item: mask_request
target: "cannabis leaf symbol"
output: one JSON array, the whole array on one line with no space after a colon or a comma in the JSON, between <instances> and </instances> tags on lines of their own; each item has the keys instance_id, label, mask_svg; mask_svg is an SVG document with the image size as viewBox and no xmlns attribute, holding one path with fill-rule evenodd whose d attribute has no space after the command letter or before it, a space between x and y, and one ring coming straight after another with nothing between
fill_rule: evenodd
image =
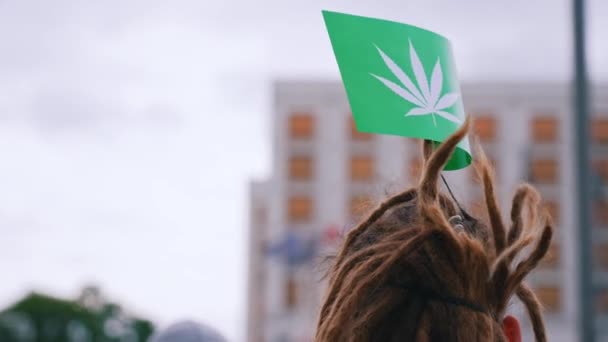
<instances>
[{"instance_id":1,"label":"cannabis leaf symbol","mask_svg":"<svg viewBox=\"0 0 608 342\"><path fill-rule=\"evenodd\" d=\"M370 73L374 77L380 81L389 89L407 101L417 106L410 110L405 116L428 115L432 115L434 124L436 126L435 114L455 123L460 123L463 121L455 115L444 110L455 104L459 97L459 93L453 92L441 95L441 91L443 84L443 75L439 58L438 57L433 70L429 84L424 68L410 39L409 44L411 67L415 75L417 86L413 83L403 70L388 56L378 47L376 47L385 64L404 87L380 76Z\"/></svg>"}]
</instances>

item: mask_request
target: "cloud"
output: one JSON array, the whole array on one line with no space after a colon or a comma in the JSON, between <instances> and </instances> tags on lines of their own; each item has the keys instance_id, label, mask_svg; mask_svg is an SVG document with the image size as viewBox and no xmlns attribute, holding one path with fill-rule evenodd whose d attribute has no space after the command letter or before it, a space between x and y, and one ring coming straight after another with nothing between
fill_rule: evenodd
<instances>
[{"instance_id":1,"label":"cloud","mask_svg":"<svg viewBox=\"0 0 608 342\"><path fill-rule=\"evenodd\" d=\"M101 125L118 119L124 116L121 104L111 97L111 94L104 93L106 98L101 97L97 98L89 96L89 93L73 89L44 89L32 98L32 107L30 121L43 129L59 130L88 128L88 127Z\"/></svg>"}]
</instances>

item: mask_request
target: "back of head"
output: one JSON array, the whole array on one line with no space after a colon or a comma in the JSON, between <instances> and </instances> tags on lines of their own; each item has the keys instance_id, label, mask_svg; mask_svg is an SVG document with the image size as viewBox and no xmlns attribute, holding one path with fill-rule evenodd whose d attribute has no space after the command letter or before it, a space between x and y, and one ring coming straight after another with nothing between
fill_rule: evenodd
<instances>
[{"instance_id":1,"label":"back of head","mask_svg":"<svg viewBox=\"0 0 608 342\"><path fill-rule=\"evenodd\" d=\"M519 187L513 199L510 230L505 229L495 197L492 171L481 149L477 151L476 169L483 183L488 220L484 222L462 210L438 190L438 181L441 171L457 144L468 132L470 125L468 121L433 153L429 144L425 144L424 171L418 186L388 199L347 235L329 273L329 289L321 309L315 341L507 341L502 326L507 305L513 296L518 296L527 308L537 341L546 341L539 303L534 294L522 281L544 256L549 247L553 229L546 214L536 215L540 195L531 187L525 184ZM522 255L522 249L531 244L535 244L528 254ZM528 213L526 220L523 216L524 211Z\"/></svg>"}]
</instances>

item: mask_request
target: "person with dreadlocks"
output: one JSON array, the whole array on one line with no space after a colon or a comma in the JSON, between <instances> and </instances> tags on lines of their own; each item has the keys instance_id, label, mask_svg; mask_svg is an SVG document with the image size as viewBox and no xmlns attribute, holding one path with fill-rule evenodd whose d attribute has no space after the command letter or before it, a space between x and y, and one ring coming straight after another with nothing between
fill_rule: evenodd
<instances>
[{"instance_id":1,"label":"person with dreadlocks","mask_svg":"<svg viewBox=\"0 0 608 342\"><path fill-rule=\"evenodd\" d=\"M430 142L423 143L424 166L419 185L390 198L381 204L362 222L348 234L328 274L329 288L320 311L315 340L319 342L400 341L419 341L423 342L446 341L521 341L521 330L517 319L505 313L511 297L517 296L525 306L531 320L536 341L543 342L547 340L539 301L523 280L537 265L547 252L552 238L553 228L547 211L538 212L540 196L530 185L524 184L518 188L512 202L510 230L506 229L496 200L492 170L481 148L477 148L475 168L482 181L488 223L472 216L437 189L440 173L457 145L470 130L471 121L468 117L464 124L434 151ZM522 250L532 244L531 251L523 256Z\"/></svg>"}]
</instances>

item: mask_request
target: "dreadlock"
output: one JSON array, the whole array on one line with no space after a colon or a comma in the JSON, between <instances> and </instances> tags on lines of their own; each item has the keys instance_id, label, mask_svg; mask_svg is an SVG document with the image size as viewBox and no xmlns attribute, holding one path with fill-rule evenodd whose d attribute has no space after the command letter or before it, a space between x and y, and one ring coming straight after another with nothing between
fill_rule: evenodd
<instances>
[{"instance_id":1,"label":"dreadlock","mask_svg":"<svg viewBox=\"0 0 608 342\"><path fill-rule=\"evenodd\" d=\"M433 152L431 142L423 144L424 171L417 187L409 189L385 200L364 220L348 234L329 271L329 288L320 311L315 341L320 342L349 341L507 341L500 325L509 301L515 295L523 302L530 317L537 342L546 342L546 337L540 304L532 290L523 283L523 279L534 269L547 252L552 238L553 230L548 214L544 211L538 214L539 194L529 185L521 185L514 196L510 215L512 223L508 231L502 219L494 188L493 172L483 151L477 143L477 157L475 169L482 181L488 222L483 222L457 207L451 199L438 190L438 181L441 171L458 143L463 139L470 129L471 121L467 118L463 125ZM534 244L529 254L521 255L524 247ZM528 214L524 221L524 211Z\"/></svg>"}]
</instances>

